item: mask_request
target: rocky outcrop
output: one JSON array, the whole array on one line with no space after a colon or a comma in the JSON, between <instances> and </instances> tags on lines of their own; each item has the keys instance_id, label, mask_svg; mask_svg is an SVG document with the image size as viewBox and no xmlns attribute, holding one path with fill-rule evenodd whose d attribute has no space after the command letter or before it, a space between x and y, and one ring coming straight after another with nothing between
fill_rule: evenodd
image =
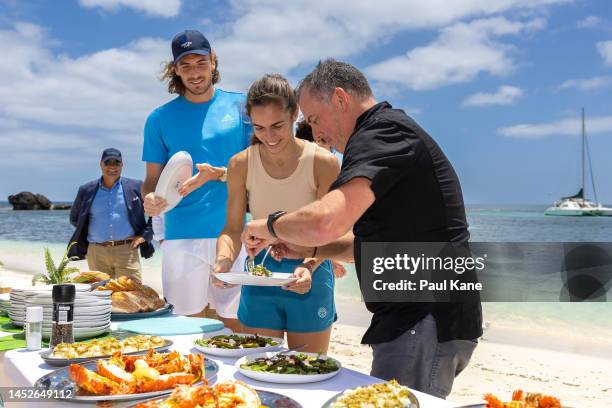
<instances>
[{"instance_id":1,"label":"rocky outcrop","mask_svg":"<svg viewBox=\"0 0 612 408\"><path fill-rule=\"evenodd\" d=\"M21 192L14 195L10 195L8 198L9 203L12 205L14 210L49 210L53 208L52 202L48 198L41 194L34 194L30 192ZM60 207L66 207L65 205Z\"/></svg>"},{"instance_id":2,"label":"rocky outcrop","mask_svg":"<svg viewBox=\"0 0 612 408\"><path fill-rule=\"evenodd\" d=\"M36 199L39 205L39 209L48 210L52 208L52 203L48 198L41 194L35 194Z\"/></svg>"}]
</instances>

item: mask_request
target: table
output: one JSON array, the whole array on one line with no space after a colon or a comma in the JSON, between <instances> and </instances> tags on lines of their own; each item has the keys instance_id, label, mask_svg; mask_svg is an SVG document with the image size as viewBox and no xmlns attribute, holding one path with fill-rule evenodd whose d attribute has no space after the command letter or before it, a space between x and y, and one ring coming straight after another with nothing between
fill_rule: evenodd
<instances>
[{"instance_id":1,"label":"table","mask_svg":"<svg viewBox=\"0 0 612 408\"><path fill-rule=\"evenodd\" d=\"M214 360L219 366L219 371L217 375L217 382L233 379L242 381L257 389L262 389L286 395L296 400L306 408L318 408L335 395L349 388L381 382L383 380L346 368L342 368L341 372L331 379L315 383L305 384L274 384L253 380L242 375L234 367L235 358L224 358L208 355L209 359ZM4 362L0 378L8 379L8 384L0 384L4 387L21 387L32 386L38 378L56 369L46 364L39 356L40 351L28 351L24 349L8 350L4 355ZM174 342L173 349L183 353L198 352L192 345L194 340L202 337L201 333L196 335L164 336ZM414 390L422 408L451 408L456 404ZM93 407L95 404L69 403L58 400L53 402L45 401L38 403L12 403L8 406L21 406L26 407L37 406L49 408L60 407L79 407L84 406ZM125 407L135 404L133 402L113 403L112 407ZM116 329L117 323L112 323L111 327Z\"/></svg>"}]
</instances>

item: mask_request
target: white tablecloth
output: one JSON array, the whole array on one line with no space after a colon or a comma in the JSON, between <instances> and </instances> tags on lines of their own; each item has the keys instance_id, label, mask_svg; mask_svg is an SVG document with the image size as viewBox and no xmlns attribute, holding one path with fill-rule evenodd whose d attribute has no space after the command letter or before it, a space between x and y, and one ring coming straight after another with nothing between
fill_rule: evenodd
<instances>
[{"instance_id":1,"label":"white tablecloth","mask_svg":"<svg viewBox=\"0 0 612 408\"><path fill-rule=\"evenodd\" d=\"M219 371L216 382L232 379L241 380L257 389L263 389L288 396L299 402L306 408L319 408L328 400L338 393L350 388L380 382L380 379L366 375L351 369L343 368L340 373L331 379L317 383L288 385L267 383L250 379L237 372L234 366L235 359L223 358L207 355L209 359L214 360L219 366ZM27 351L23 348L6 352L4 356L3 372L0 378L8 379L9 384L0 384L4 387L20 387L31 386L42 376L56 369L46 364L39 356L40 351ZM193 340L203 336L199 335L163 336L175 342L172 348L184 353L197 352L192 346ZM450 408L456 405L449 402L414 390L422 408ZM68 403L57 400L57 402L26 403L12 404L8 406L37 406L49 408L58 407L64 407L93 406L93 404L84 404ZM124 407L134 404L134 402L113 404L112 407ZM117 325L113 323L113 328Z\"/></svg>"}]
</instances>

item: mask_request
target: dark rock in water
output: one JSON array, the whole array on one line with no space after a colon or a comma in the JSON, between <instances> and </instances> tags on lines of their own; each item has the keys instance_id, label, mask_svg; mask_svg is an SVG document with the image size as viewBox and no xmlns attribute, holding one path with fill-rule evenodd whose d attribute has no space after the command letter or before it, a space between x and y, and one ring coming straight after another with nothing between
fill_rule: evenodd
<instances>
[{"instance_id":1,"label":"dark rock in water","mask_svg":"<svg viewBox=\"0 0 612 408\"><path fill-rule=\"evenodd\" d=\"M52 210L67 210L71 209L71 205L52 205Z\"/></svg>"},{"instance_id":2,"label":"dark rock in water","mask_svg":"<svg viewBox=\"0 0 612 408\"><path fill-rule=\"evenodd\" d=\"M35 194L35 196L38 202L40 207L39 209L47 210L51 209L52 205L51 201L48 198L41 194Z\"/></svg>"},{"instance_id":3,"label":"dark rock in water","mask_svg":"<svg viewBox=\"0 0 612 408\"><path fill-rule=\"evenodd\" d=\"M30 192L22 192L17 194L8 196L9 203L13 206L13 210L47 210L51 209L52 205L51 201L42 194L34 194Z\"/></svg>"}]
</instances>

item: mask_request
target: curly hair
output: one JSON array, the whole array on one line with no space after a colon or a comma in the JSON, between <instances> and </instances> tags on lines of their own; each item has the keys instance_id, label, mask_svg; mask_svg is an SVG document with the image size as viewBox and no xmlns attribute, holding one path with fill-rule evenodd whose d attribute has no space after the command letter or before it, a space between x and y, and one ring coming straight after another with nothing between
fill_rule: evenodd
<instances>
[{"instance_id":1,"label":"curly hair","mask_svg":"<svg viewBox=\"0 0 612 408\"><path fill-rule=\"evenodd\" d=\"M173 61L169 61L162 64L164 65L161 73L160 80L168 82L168 93L175 94L184 95L186 89L183 83L181 78L176 74L175 69L175 65ZM211 52L211 59L215 67L212 74L212 83L213 85L219 82L221 78L219 71L219 65L218 58L215 52Z\"/></svg>"}]
</instances>

